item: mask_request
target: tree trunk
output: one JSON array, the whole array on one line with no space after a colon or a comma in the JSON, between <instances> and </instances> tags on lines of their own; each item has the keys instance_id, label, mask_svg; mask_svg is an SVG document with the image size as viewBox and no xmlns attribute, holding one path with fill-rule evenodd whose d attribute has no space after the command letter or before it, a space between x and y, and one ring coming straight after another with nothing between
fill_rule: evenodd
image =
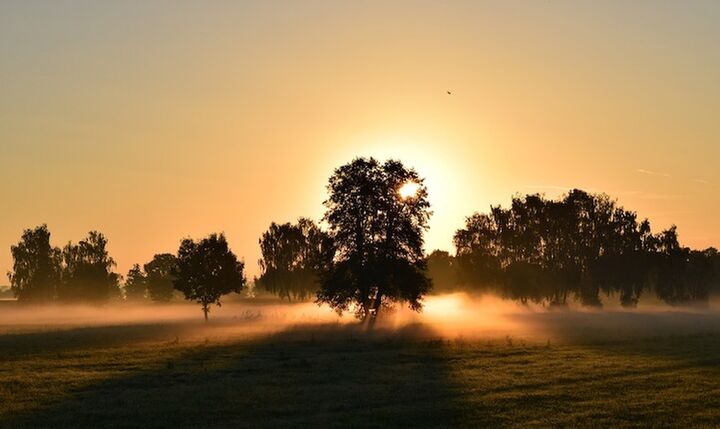
<instances>
[{"instance_id":1,"label":"tree trunk","mask_svg":"<svg viewBox=\"0 0 720 429\"><path fill-rule=\"evenodd\" d=\"M370 316L370 308L371 310L370 301L368 297L364 298L361 304L362 310L362 319L367 320Z\"/></svg>"},{"instance_id":2,"label":"tree trunk","mask_svg":"<svg viewBox=\"0 0 720 429\"><path fill-rule=\"evenodd\" d=\"M202 307L204 314L204 318L205 322L208 322L208 318L209 308L208 304L203 304Z\"/></svg>"},{"instance_id":3,"label":"tree trunk","mask_svg":"<svg viewBox=\"0 0 720 429\"><path fill-rule=\"evenodd\" d=\"M374 316L376 319L378 315L381 307L381 303L382 297L383 296L382 292L378 291L378 292L375 299L374 306Z\"/></svg>"},{"instance_id":4,"label":"tree trunk","mask_svg":"<svg viewBox=\"0 0 720 429\"><path fill-rule=\"evenodd\" d=\"M358 276L360 285L359 286L362 298L361 304L363 315L363 319L367 319L369 316L371 307L369 294L370 292L370 286L368 281L364 272L364 267L360 266L360 271Z\"/></svg>"},{"instance_id":5,"label":"tree trunk","mask_svg":"<svg viewBox=\"0 0 720 429\"><path fill-rule=\"evenodd\" d=\"M368 330L372 330L378 317L381 306L382 293L378 292L374 302L373 305L373 310L374 310L372 314L368 314L370 315L370 317L368 325Z\"/></svg>"}]
</instances>

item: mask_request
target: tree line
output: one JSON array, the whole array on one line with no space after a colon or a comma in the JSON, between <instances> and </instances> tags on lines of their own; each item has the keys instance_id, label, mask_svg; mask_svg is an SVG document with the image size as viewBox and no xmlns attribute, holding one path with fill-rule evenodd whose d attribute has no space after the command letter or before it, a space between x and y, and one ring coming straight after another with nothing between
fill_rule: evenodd
<instances>
[{"instance_id":1,"label":"tree line","mask_svg":"<svg viewBox=\"0 0 720 429\"><path fill-rule=\"evenodd\" d=\"M374 169L383 169L375 162L361 159L337 170L328 187L327 211L324 220L330 225L324 252L317 252L319 241L309 238L306 218L296 224L272 225L260 240L263 257L260 262L263 272L257 283L286 299L304 299L312 296L342 310L355 301L362 316L372 313L382 300L386 290L391 290L388 301L405 300L414 308L419 308L419 296L428 292L431 282L436 293L457 291L490 292L525 303L531 302L552 306L566 306L571 298L586 306L602 306L602 295L617 296L624 307L635 307L643 295L653 296L670 305L707 303L712 293L720 293L720 254L717 249L694 250L680 245L676 226L653 234L649 220L639 220L636 212L627 210L605 194L593 194L576 189L555 200L536 194L514 197L509 207L491 206L489 213L473 213L454 235L455 255L439 250L422 257L422 236L430 214L425 186L413 170L406 170L399 181L377 185L373 184L382 173L373 173ZM398 198L397 189L404 180L420 184L418 193L409 199ZM333 242L340 254L333 265ZM386 224L398 220L396 230ZM382 207L389 200L396 207ZM391 197L382 200L383 192Z\"/></svg>"},{"instance_id":2,"label":"tree line","mask_svg":"<svg viewBox=\"0 0 720 429\"><path fill-rule=\"evenodd\" d=\"M115 262L109 255L106 248L107 240L103 234L96 231L89 232L87 237L75 244L70 242L62 248L51 246L50 241L50 232L45 224L36 228L23 231L19 244L11 246L11 253L14 261L13 270L8 275L13 293L19 300L31 302L47 302L106 301L121 296L120 283L120 276L114 272Z\"/></svg>"},{"instance_id":3,"label":"tree line","mask_svg":"<svg viewBox=\"0 0 720 429\"><path fill-rule=\"evenodd\" d=\"M720 256L715 248L695 250L680 245L676 226L654 234L647 219L639 220L636 213L625 209L605 194L592 194L576 189L557 200L547 199L538 194L514 197L509 208L491 207L490 213L476 213L466 219L465 226L454 235L455 256L436 252L430 255L428 263L439 278L437 282L447 288L464 287L495 291L508 298L552 305L566 305L569 298L575 298L588 307L601 305L601 293L618 296L622 306L635 307L643 294L651 293L670 305L707 302L712 292L720 292Z\"/></svg>"},{"instance_id":4,"label":"tree line","mask_svg":"<svg viewBox=\"0 0 720 429\"><path fill-rule=\"evenodd\" d=\"M425 255L424 237L431 214L426 185L417 172L395 160L381 162L373 158L358 158L336 169L328 181L323 222L327 229L304 217L295 223L271 224L259 239L261 275L254 279L255 286L287 300L314 300L341 312L351 310L361 319L374 319L384 309L402 301L415 310L422 309L422 299L433 287L439 292L456 290L493 291L507 298L550 305L566 305L569 299L577 299L586 306L601 305L601 293L618 295L623 306L635 306L642 294L652 292L669 305L708 300L711 293L720 290L720 257L714 248L699 251L680 246L675 226L654 234L647 219L639 221L636 213L624 209L606 195L574 190L554 201L538 194L513 198L510 207L493 206L488 213L474 213L454 235L455 255L440 250ZM212 234L200 240L183 239L176 253L157 254L145 265L134 264L124 278L114 272L115 262L106 251L107 240L103 234L92 230L84 240L61 248L51 246L47 225L24 231L18 244L11 246L13 269L8 275L14 295L22 302L105 302L113 300L168 302L178 293L201 306L206 320L211 307L227 294L240 291L247 286L243 262L230 250L224 234Z\"/></svg>"},{"instance_id":5,"label":"tree line","mask_svg":"<svg viewBox=\"0 0 720 429\"><path fill-rule=\"evenodd\" d=\"M120 284L121 276L114 272L115 262L109 255L107 249L107 240L101 232L90 231L87 237L76 244L69 243L61 249L50 244L50 232L46 224L24 231L18 244L11 246L13 261L13 270L8 273L12 292L19 301L27 303L104 303L115 300L166 302L171 300L176 291L183 294L185 298L200 304L206 320L212 304L220 305L221 296L234 292L240 292L245 285L244 264L232 253L223 234L212 234L200 240L183 239L176 255L165 253L156 255L140 269L139 264L134 264L125 278L124 286Z\"/></svg>"}]
</instances>

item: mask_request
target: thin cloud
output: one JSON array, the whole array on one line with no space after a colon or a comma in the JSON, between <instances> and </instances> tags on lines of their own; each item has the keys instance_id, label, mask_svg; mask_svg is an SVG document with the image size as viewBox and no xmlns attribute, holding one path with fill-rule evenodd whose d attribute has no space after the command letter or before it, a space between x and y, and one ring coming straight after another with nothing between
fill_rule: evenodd
<instances>
[{"instance_id":1,"label":"thin cloud","mask_svg":"<svg viewBox=\"0 0 720 429\"><path fill-rule=\"evenodd\" d=\"M636 169L635 172L646 175L652 176L669 178L672 177L671 175L666 173L643 169ZM697 178L691 179L685 176L684 177L679 177L680 181L681 180L704 185L715 186L712 182L701 178Z\"/></svg>"},{"instance_id":2,"label":"thin cloud","mask_svg":"<svg viewBox=\"0 0 720 429\"><path fill-rule=\"evenodd\" d=\"M669 174L650 170L642 169L636 169L635 171L638 173L648 175L663 177L671 177Z\"/></svg>"},{"instance_id":3,"label":"thin cloud","mask_svg":"<svg viewBox=\"0 0 720 429\"><path fill-rule=\"evenodd\" d=\"M640 199L647 200L673 200L678 199L685 198L685 195L675 194L668 194L648 193L641 193L639 196Z\"/></svg>"},{"instance_id":4,"label":"thin cloud","mask_svg":"<svg viewBox=\"0 0 720 429\"><path fill-rule=\"evenodd\" d=\"M701 184L711 185L712 183L706 180L702 179L693 179L693 182Z\"/></svg>"}]
</instances>

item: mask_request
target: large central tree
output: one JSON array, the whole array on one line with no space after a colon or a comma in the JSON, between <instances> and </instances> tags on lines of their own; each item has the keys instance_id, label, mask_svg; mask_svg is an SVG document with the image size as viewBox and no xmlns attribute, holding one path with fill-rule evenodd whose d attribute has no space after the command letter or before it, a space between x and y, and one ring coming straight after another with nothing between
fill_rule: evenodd
<instances>
[{"instance_id":1,"label":"large central tree","mask_svg":"<svg viewBox=\"0 0 720 429\"><path fill-rule=\"evenodd\" d=\"M391 160L381 163L373 158L358 158L336 169L327 186L329 197L324 203L327 209L324 219L328 224L337 249L335 263L323 280L321 290L318 294L318 302L327 303L339 312L354 308L358 317L362 319L377 316L383 305L389 306L395 302L407 302L412 309L418 311L422 308L421 298L430 289L430 280L425 276L424 243L423 234L427 230L429 218L431 214L425 185L415 170L407 168L399 161Z\"/></svg>"}]
</instances>

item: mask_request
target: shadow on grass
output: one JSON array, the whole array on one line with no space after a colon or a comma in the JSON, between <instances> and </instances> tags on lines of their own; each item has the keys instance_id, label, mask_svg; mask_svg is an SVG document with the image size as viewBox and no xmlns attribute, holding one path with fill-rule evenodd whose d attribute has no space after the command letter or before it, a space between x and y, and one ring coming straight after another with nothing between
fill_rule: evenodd
<instances>
[{"instance_id":1,"label":"shadow on grass","mask_svg":"<svg viewBox=\"0 0 720 429\"><path fill-rule=\"evenodd\" d=\"M378 330L370 334L354 326L333 326L300 327L252 341L194 346L151 370L137 372L130 376L106 380L77 390L62 401L7 418L0 426L18 428L57 427L91 428L138 427L168 428L187 427L280 427L303 426L332 427L455 427L461 420L460 389L452 383L442 341L432 339L434 334L421 327L411 327L402 332Z\"/></svg>"},{"instance_id":2,"label":"shadow on grass","mask_svg":"<svg viewBox=\"0 0 720 429\"><path fill-rule=\"evenodd\" d=\"M568 312L528 314L518 317L525 325L534 327L536 338L546 338L563 343L571 344L609 353L616 353L659 358L690 366L705 366L716 368L720 367L720 314L712 312L690 312L669 311L665 312Z\"/></svg>"},{"instance_id":3,"label":"shadow on grass","mask_svg":"<svg viewBox=\"0 0 720 429\"><path fill-rule=\"evenodd\" d=\"M69 327L65 329L54 328L48 331L24 333L12 333L0 334L0 348L5 358L22 358L28 355L69 351L73 351L103 347L115 347L127 344L162 339L170 339L180 335L184 335L197 329L198 323L191 323L173 323L131 324L104 326L80 327Z\"/></svg>"},{"instance_id":4,"label":"shadow on grass","mask_svg":"<svg viewBox=\"0 0 720 429\"><path fill-rule=\"evenodd\" d=\"M0 427L23 428L50 427L92 428L147 427L157 428L196 427L579 427L717 427L720 420L720 339L717 316L701 314L674 314L660 315L605 313L575 314L535 314L525 319L536 327L535 342L524 342L521 338L493 340L454 340L450 345L428 326L414 325L398 330L377 329L369 333L357 325L312 325L295 327L281 332L206 344L200 341L168 345L167 337L185 326L144 326L79 329L63 333L30 334L24 341L31 346L18 362L36 357L34 350L48 340L65 345L69 355L55 362L53 354L30 367L37 370L48 364L58 380L68 378L63 371L90 364L91 381L41 395L28 407L5 415ZM252 323L211 324L201 329L197 323L194 328L210 335L239 327L246 333ZM22 344L22 337L0 337L0 345ZM148 342L136 347L123 346L155 337L165 342ZM73 351L84 348L82 360L73 362ZM553 335L552 343L544 344L549 335ZM13 399L6 389L5 400Z\"/></svg>"}]
</instances>

